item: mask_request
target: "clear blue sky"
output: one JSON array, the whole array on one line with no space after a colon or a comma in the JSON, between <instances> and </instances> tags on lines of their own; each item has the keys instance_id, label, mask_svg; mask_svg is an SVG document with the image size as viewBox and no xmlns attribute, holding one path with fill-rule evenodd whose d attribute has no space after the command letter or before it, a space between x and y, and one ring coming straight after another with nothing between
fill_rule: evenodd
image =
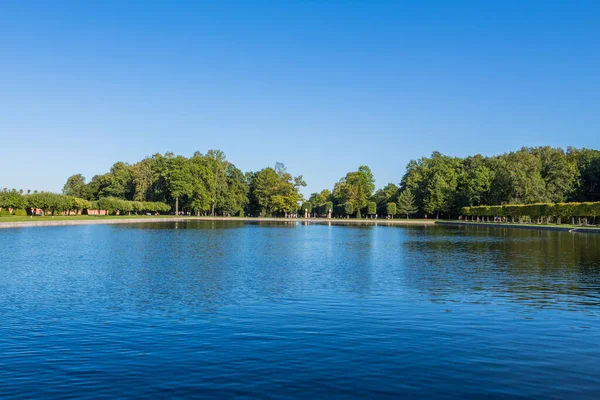
<instances>
[{"instance_id":1,"label":"clear blue sky","mask_svg":"<svg viewBox=\"0 0 600 400\"><path fill-rule=\"evenodd\" d=\"M115 161L135 162L152 153L169 151L189 156L196 150L221 149L241 170L257 170L283 161L292 174L303 174L308 184L305 194L330 187L347 172L365 163L372 168L379 187L400 181L408 161L438 150L449 155L496 154L526 146L544 145L600 148L600 1L344 1L216 1L33 1L5 0L0 3L0 187L60 191L68 175L81 172L88 178L107 171Z\"/></svg>"}]
</instances>

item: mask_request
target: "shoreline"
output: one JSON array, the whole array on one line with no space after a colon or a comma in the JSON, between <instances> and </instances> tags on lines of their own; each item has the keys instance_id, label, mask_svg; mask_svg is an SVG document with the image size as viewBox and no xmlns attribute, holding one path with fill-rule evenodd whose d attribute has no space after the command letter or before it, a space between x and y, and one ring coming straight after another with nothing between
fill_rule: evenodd
<instances>
[{"instance_id":1,"label":"shoreline","mask_svg":"<svg viewBox=\"0 0 600 400\"><path fill-rule=\"evenodd\" d=\"M118 224L134 224L147 223L170 222L203 221L227 221L260 222L295 223L313 223L318 224L327 223L352 225L433 225L437 222L434 220L378 219L340 219L312 218L306 219L300 218L296 219L276 218L242 217L193 217L157 217L135 218L127 217L119 218L91 217L88 219L77 219L71 220L63 219L57 220L19 221L9 222L0 220L0 229L25 228L34 227L70 226L93 225Z\"/></svg>"},{"instance_id":2,"label":"shoreline","mask_svg":"<svg viewBox=\"0 0 600 400\"><path fill-rule=\"evenodd\" d=\"M182 217L142 217L138 218L126 216L122 217L96 217L92 216L88 218L68 220L68 219L53 220L49 218L45 220L17 221L12 222L0 220L0 229L7 229L41 227L124 224L142 224L166 222L166 223L179 222L224 221L257 222L318 224L353 225L375 225L388 226L392 225L399 226L405 225L432 226L436 225L443 226L504 228L552 231L576 233L591 233L600 234L600 227L582 227L547 225L540 225L478 222L455 221L412 219L342 219L312 218L306 219L300 218L296 219L247 217Z\"/></svg>"},{"instance_id":3,"label":"shoreline","mask_svg":"<svg viewBox=\"0 0 600 400\"><path fill-rule=\"evenodd\" d=\"M479 227L498 228L511 228L516 229L539 230L563 232L576 233L589 233L600 234L600 228L596 227L583 227L565 226L565 227L554 225L538 225L528 224L506 223L498 223L455 221L439 221L435 224L443 226Z\"/></svg>"}]
</instances>

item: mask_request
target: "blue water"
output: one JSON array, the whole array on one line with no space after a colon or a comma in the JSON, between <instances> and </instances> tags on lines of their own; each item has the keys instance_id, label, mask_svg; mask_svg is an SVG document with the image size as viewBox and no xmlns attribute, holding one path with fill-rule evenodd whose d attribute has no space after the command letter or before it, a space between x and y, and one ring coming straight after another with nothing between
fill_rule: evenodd
<instances>
[{"instance_id":1,"label":"blue water","mask_svg":"<svg viewBox=\"0 0 600 400\"><path fill-rule=\"evenodd\" d=\"M246 224L239 222L191 222L175 224L113 225L0 230L0 398L199 397L316 398L421 397L440 398L600 398L600 235L476 228L309 225L297 224Z\"/></svg>"}]
</instances>

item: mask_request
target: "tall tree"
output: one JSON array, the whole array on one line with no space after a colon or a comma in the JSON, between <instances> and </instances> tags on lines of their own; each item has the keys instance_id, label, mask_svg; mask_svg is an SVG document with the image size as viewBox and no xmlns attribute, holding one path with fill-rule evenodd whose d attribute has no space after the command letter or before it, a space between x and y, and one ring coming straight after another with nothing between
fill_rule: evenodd
<instances>
[{"instance_id":1,"label":"tall tree","mask_svg":"<svg viewBox=\"0 0 600 400\"><path fill-rule=\"evenodd\" d=\"M416 206L414 196L411 191L407 189L401 192L398 198L397 209L398 213L406 215L407 220L411 214L415 214L418 210Z\"/></svg>"},{"instance_id":2,"label":"tall tree","mask_svg":"<svg viewBox=\"0 0 600 400\"><path fill-rule=\"evenodd\" d=\"M157 177L156 172L153 167L155 163L153 158L146 158L141 161L133 165L131 169L132 179L134 187L134 191L133 200L140 201L146 201L151 198L150 191Z\"/></svg>"},{"instance_id":3,"label":"tall tree","mask_svg":"<svg viewBox=\"0 0 600 400\"><path fill-rule=\"evenodd\" d=\"M495 177L494 171L486 164L486 159L480 155L468 157L464 160L464 171L458 178L458 202L460 207L478 205L483 204L489 196L492 188L492 184Z\"/></svg>"},{"instance_id":4,"label":"tall tree","mask_svg":"<svg viewBox=\"0 0 600 400\"><path fill-rule=\"evenodd\" d=\"M438 219L440 212L451 213L456 206L456 192L459 174L462 174L462 163L460 159L445 156L438 152L433 152L427 170L425 180L426 184L423 191L423 207L425 212L429 214L435 213Z\"/></svg>"},{"instance_id":5,"label":"tall tree","mask_svg":"<svg viewBox=\"0 0 600 400\"><path fill-rule=\"evenodd\" d=\"M208 212L211 208L211 197L208 186L214 175L208 164L207 159L200 153L196 152L193 157L189 160L189 164L191 177L191 185L189 203L190 209L197 214Z\"/></svg>"},{"instance_id":6,"label":"tall tree","mask_svg":"<svg viewBox=\"0 0 600 400\"><path fill-rule=\"evenodd\" d=\"M77 174L69 177L67 181L63 187L62 192L65 195L86 199L89 197L89 193L88 188L85 181L85 177L81 174Z\"/></svg>"},{"instance_id":7,"label":"tall tree","mask_svg":"<svg viewBox=\"0 0 600 400\"><path fill-rule=\"evenodd\" d=\"M112 166L109 174L105 174L101 190L102 197L107 197L111 196L123 199L132 200L134 195L134 188L132 170L131 166L123 162L117 162Z\"/></svg>"},{"instance_id":8,"label":"tall tree","mask_svg":"<svg viewBox=\"0 0 600 400\"><path fill-rule=\"evenodd\" d=\"M207 182L207 187L210 199L211 209L210 213L213 217L215 214L215 209L218 204L222 203L227 187L227 164L225 154L219 150L209 150L205 156L208 164L208 168L211 172Z\"/></svg>"},{"instance_id":9,"label":"tall tree","mask_svg":"<svg viewBox=\"0 0 600 400\"><path fill-rule=\"evenodd\" d=\"M175 201L175 212L177 216L179 213L179 203L180 197L192 195L193 190L193 180L191 172L189 160L182 156L177 156L175 157L170 157L167 162L168 166L165 176L167 185L170 195Z\"/></svg>"},{"instance_id":10,"label":"tall tree","mask_svg":"<svg viewBox=\"0 0 600 400\"><path fill-rule=\"evenodd\" d=\"M243 172L234 165L230 163L227 167L227 192L223 204L223 212L224 212L230 215L243 214L244 207L249 203L248 194L249 189L244 176Z\"/></svg>"},{"instance_id":11,"label":"tall tree","mask_svg":"<svg viewBox=\"0 0 600 400\"><path fill-rule=\"evenodd\" d=\"M569 158L575 162L578 168L579 176L575 183L576 189L573 198L579 201L600 201L600 151L585 148L581 149L569 148L568 151Z\"/></svg>"},{"instance_id":12,"label":"tall tree","mask_svg":"<svg viewBox=\"0 0 600 400\"><path fill-rule=\"evenodd\" d=\"M542 165L541 160L536 157L526 148L522 148L520 151L509 153L506 157L506 169L511 185L511 192L509 201L513 203L533 203L543 201L545 196L545 182L541 175L542 169Z\"/></svg>"},{"instance_id":13,"label":"tall tree","mask_svg":"<svg viewBox=\"0 0 600 400\"><path fill-rule=\"evenodd\" d=\"M409 190L414 194L417 207L422 210L424 209L424 204L426 177L428 170L429 158L423 157L418 160L411 160L407 165L405 174L404 174L400 183L401 190Z\"/></svg>"},{"instance_id":14,"label":"tall tree","mask_svg":"<svg viewBox=\"0 0 600 400\"><path fill-rule=\"evenodd\" d=\"M357 171L350 172L335 185L333 193L333 196L338 204L343 204L349 202L353 203L353 208L357 213L357 217L362 209L366 207L375 187L375 180L369 166L360 166Z\"/></svg>"},{"instance_id":15,"label":"tall tree","mask_svg":"<svg viewBox=\"0 0 600 400\"><path fill-rule=\"evenodd\" d=\"M276 169L272 168L266 168L258 172L254 177L253 187L255 196L264 216L276 214L282 214L286 216L290 213L297 211L299 202L302 198L299 192L299 188L304 182L301 177L294 178L287 171L284 165L278 162Z\"/></svg>"},{"instance_id":16,"label":"tall tree","mask_svg":"<svg viewBox=\"0 0 600 400\"><path fill-rule=\"evenodd\" d=\"M532 154L541 160L541 174L545 184L545 191L544 200L552 202L565 202L573 193L575 184L579 175L576 163L570 159L562 149L547 146L532 149Z\"/></svg>"}]
</instances>

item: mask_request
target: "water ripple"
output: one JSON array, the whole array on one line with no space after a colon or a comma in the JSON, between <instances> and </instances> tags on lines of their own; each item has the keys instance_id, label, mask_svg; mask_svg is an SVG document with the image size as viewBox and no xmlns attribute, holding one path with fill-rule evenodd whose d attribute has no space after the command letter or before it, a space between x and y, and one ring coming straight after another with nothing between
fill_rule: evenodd
<instances>
[{"instance_id":1,"label":"water ripple","mask_svg":"<svg viewBox=\"0 0 600 400\"><path fill-rule=\"evenodd\" d=\"M234 222L190 223L63 227L0 231L0 317L0 398L33 398L198 397L321 398L410 397L454 398L459 397L596 398L600 390L600 236L549 232L418 227L249 224Z\"/></svg>"}]
</instances>

